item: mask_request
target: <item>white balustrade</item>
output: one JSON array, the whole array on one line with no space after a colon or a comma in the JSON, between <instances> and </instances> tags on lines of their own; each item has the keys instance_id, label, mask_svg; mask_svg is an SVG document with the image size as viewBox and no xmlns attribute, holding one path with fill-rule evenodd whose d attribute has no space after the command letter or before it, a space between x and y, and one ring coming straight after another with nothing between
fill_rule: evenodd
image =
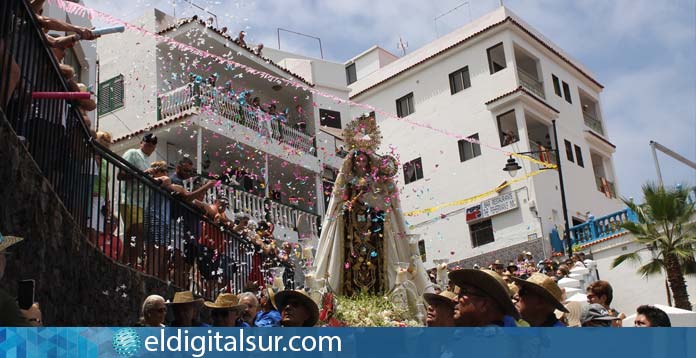
<instances>
[{"instance_id":1,"label":"white balustrade","mask_svg":"<svg viewBox=\"0 0 696 358\"><path fill-rule=\"evenodd\" d=\"M261 134L305 152L311 152L313 145L312 137L283 123L273 116L259 110L254 110L248 107L243 107L233 98L229 97L227 93L206 85L198 85L188 84L160 96L160 120L169 119L199 111L203 113L215 114L247 127Z\"/></svg>"},{"instance_id":2,"label":"white balustrade","mask_svg":"<svg viewBox=\"0 0 696 358\"><path fill-rule=\"evenodd\" d=\"M160 113L161 119L168 119L192 111L195 106L195 97L193 91L193 87L187 85L164 94L160 96Z\"/></svg>"}]
</instances>

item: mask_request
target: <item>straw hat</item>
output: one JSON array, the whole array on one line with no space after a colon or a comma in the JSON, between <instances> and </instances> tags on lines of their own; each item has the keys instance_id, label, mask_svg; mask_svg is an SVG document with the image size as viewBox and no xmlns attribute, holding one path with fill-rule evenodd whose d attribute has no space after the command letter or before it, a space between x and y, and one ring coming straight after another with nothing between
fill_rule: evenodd
<instances>
[{"instance_id":1,"label":"straw hat","mask_svg":"<svg viewBox=\"0 0 696 358\"><path fill-rule=\"evenodd\" d=\"M458 296L455 292L444 290L440 294L428 293L424 293L423 296L424 300L430 305L433 305L434 302L439 302L447 304L454 304L458 301Z\"/></svg>"},{"instance_id":2,"label":"straw hat","mask_svg":"<svg viewBox=\"0 0 696 358\"><path fill-rule=\"evenodd\" d=\"M204 302L203 298L195 299L193 293L190 291L181 291L175 293L173 299L169 304L173 305L178 304L182 304L197 303L199 304Z\"/></svg>"},{"instance_id":3,"label":"straw hat","mask_svg":"<svg viewBox=\"0 0 696 358\"><path fill-rule=\"evenodd\" d=\"M500 275L491 270L483 269L479 270L473 269L462 269L449 272L448 276L450 281L459 286L467 285L475 287L484 292L496 301L505 314L513 317L519 319L519 313L512 302L510 292L507 285Z\"/></svg>"},{"instance_id":4,"label":"straw hat","mask_svg":"<svg viewBox=\"0 0 696 358\"><path fill-rule=\"evenodd\" d=\"M528 289L542 298L557 309L564 312L568 312L561 302L563 294L563 292L554 279L542 273L533 273L526 281L512 276L513 281L522 288Z\"/></svg>"},{"instance_id":5,"label":"straw hat","mask_svg":"<svg viewBox=\"0 0 696 358\"><path fill-rule=\"evenodd\" d=\"M277 304L276 306L281 312L287 304L288 300L293 298L296 299L304 306L309 310L310 318L304 322L303 327L310 327L314 326L317 322L319 317L319 310L317 305L308 295L305 290L285 290L275 294L275 300Z\"/></svg>"},{"instance_id":6,"label":"straw hat","mask_svg":"<svg viewBox=\"0 0 696 358\"><path fill-rule=\"evenodd\" d=\"M214 303L212 302L204 302L204 305L209 308L214 309L239 310L242 310L247 306L243 304L239 304L239 299L236 295L229 293L222 293L218 295Z\"/></svg>"},{"instance_id":7,"label":"straw hat","mask_svg":"<svg viewBox=\"0 0 696 358\"><path fill-rule=\"evenodd\" d=\"M5 250L11 246L24 240L22 237L10 236L4 236L0 233L0 252L1 252Z\"/></svg>"}]
</instances>

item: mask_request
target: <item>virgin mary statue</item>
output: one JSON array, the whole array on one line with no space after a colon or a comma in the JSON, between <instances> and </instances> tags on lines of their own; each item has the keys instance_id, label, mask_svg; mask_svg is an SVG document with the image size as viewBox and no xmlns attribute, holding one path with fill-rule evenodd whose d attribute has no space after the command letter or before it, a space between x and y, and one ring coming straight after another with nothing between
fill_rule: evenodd
<instances>
[{"instance_id":1,"label":"virgin mary statue","mask_svg":"<svg viewBox=\"0 0 696 358\"><path fill-rule=\"evenodd\" d=\"M375 294L384 294L405 281L411 281L420 297L431 285L419 255L416 243L411 242L401 210L397 187L393 179L398 170L398 165L395 159L389 156L380 156L375 153L380 141L380 131L373 116L364 117L352 121L344 131L345 142L351 150L345 158L337 178L324 220L316 254L316 277L325 278L330 288L339 294L350 296L360 293Z\"/></svg>"}]
</instances>

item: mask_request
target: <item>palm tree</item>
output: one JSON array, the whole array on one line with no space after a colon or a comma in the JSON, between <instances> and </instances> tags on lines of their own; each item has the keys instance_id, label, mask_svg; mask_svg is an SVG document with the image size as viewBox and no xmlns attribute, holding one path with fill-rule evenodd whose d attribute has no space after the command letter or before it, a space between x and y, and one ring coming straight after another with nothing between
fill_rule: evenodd
<instances>
[{"instance_id":1,"label":"palm tree","mask_svg":"<svg viewBox=\"0 0 696 358\"><path fill-rule=\"evenodd\" d=\"M644 277L660 274L665 271L674 298L675 306L682 309L692 310L686 286L684 275L694 273L694 254L696 254L696 226L693 220L696 211L694 202L690 197L689 190L678 186L674 188L666 188L648 182L642 188L645 202L641 206L623 198L624 203L636 214L636 221L627 221L621 226L635 236L636 241L651 249L654 254L651 261L639 267L637 271ZM613 268L628 260L642 264L638 251L617 256L612 263Z\"/></svg>"}]
</instances>

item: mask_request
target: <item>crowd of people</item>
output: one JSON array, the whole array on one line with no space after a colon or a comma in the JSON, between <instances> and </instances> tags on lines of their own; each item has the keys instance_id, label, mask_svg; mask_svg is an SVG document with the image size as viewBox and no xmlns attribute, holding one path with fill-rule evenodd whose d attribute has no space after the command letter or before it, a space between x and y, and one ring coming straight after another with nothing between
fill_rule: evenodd
<instances>
[{"instance_id":1,"label":"crowd of people","mask_svg":"<svg viewBox=\"0 0 696 358\"><path fill-rule=\"evenodd\" d=\"M167 301L162 296L156 295L149 296L143 301L140 319L135 325L142 327L289 327L310 327L316 325L319 319L319 309L316 303L302 290L277 290L269 287L256 291L246 291L238 295L230 293L220 293L213 302L195 298L191 291L176 292L171 300Z\"/></svg>"},{"instance_id":2,"label":"crowd of people","mask_svg":"<svg viewBox=\"0 0 696 358\"><path fill-rule=\"evenodd\" d=\"M596 279L596 274L590 273L591 282L586 287L587 302L569 301L564 289L557 283L567 277L573 268L586 267L584 253L578 253L562 262L550 259L534 262L531 252L524 252L518 258L517 262L512 261L506 265L498 259L486 268L475 265L470 269L459 269L449 272L449 286L444 289L437 289L435 293L424 294L424 300L428 303L426 324L430 327L474 327L491 326L516 327L622 327L622 321L626 316L611 306L613 298L613 289L609 282ZM634 324L638 327L671 327L669 318L665 312L654 306L644 305L638 307Z\"/></svg>"},{"instance_id":3,"label":"crowd of people","mask_svg":"<svg viewBox=\"0 0 696 358\"><path fill-rule=\"evenodd\" d=\"M293 128L302 133L307 134L307 115L304 108L301 104L296 104L293 110L287 107L282 110L278 109L280 102L272 98L266 102L262 102L260 97L256 96L252 96L253 90L242 88L235 88L231 79L227 81L222 85L218 85L218 74L212 74L206 78L191 71L188 75L189 85L193 87L195 85L200 86L201 93L209 93L211 98L207 99L205 95L201 96L204 102L203 105L214 109L223 104L218 100L222 97L239 106L242 111L255 118L265 125L263 129L268 136L275 135L278 139L282 139L282 132L273 132L271 123L278 123ZM221 113L223 116L227 113ZM223 108L222 112L226 112Z\"/></svg>"},{"instance_id":4,"label":"crowd of people","mask_svg":"<svg viewBox=\"0 0 696 358\"><path fill-rule=\"evenodd\" d=\"M216 180L203 180L191 192L185 188L184 182L194 177L193 163L190 158L184 157L179 161L171 175L166 161L149 162L159 140L151 133L143 136L138 148L128 150L123 156L125 160L149 176L162 189L190 206L195 212L188 211L181 203L174 204L159 191L146 188L142 181L132 177L126 171L120 171L117 177L121 182L122 193L118 210L123 226L123 250L113 258L165 280L171 280L179 287L190 288L198 294L209 294L213 292L238 290L242 287L232 287L233 280L239 266L240 257L252 251L250 271L245 281L255 282L263 288L266 284L268 268L280 266L287 268L286 281L289 286L293 285L294 275L293 257L298 247L287 242L279 243L273 235L274 227L270 220L255 222L244 212L235 213L233 218L228 216L230 205L228 198L220 191L213 201L205 201L206 194L216 186ZM205 216L208 220L201 220L197 214ZM107 226L105 230L113 230L115 226ZM114 215L111 220L118 221ZM157 260L154 264L148 261ZM102 191L107 187L103 184Z\"/></svg>"}]
</instances>

